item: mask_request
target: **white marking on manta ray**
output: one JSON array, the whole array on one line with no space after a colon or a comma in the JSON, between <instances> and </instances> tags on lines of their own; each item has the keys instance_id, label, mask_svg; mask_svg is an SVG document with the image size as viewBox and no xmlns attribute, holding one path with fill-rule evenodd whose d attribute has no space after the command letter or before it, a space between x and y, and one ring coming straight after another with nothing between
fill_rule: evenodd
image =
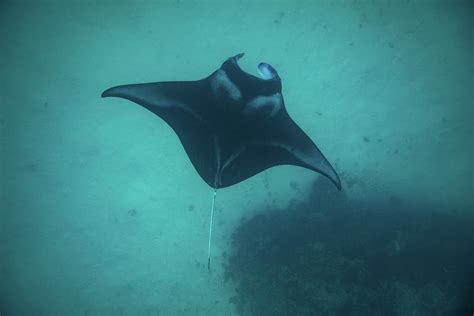
<instances>
[{"instance_id":1,"label":"white marking on manta ray","mask_svg":"<svg viewBox=\"0 0 474 316\"><path fill-rule=\"evenodd\" d=\"M244 146L242 146L232 153L232 154L225 162L222 168L222 172L224 170L236 160L246 149L246 147Z\"/></svg>"},{"instance_id":2,"label":"white marking on manta ray","mask_svg":"<svg viewBox=\"0 0 474 316\"><path fill-rule=\"evenodd\" d=\"M282 107L283 102L282 101L282 97L280 93L276 93L269 96L257 96L247 103L244 109L244 112L249 113L255 113L260 112L265 109L271 109L268 116L272 117L280 111Z\"/></svg>"},{"instance_id":3,"label":"white marking on manta ray","mask_svg":"<svg viewBox=\"0 0 474 316\"><path fill-rule=\"evenodd\" d=\"M235 85L225 72L225 71L221 70L217 70L211 79L211 88L216 96L219 94L219 90L224 90L228 97L235 101L239 101L242 100L242 94L240 90L237 85Z\"/></svg>"}]
</instances>

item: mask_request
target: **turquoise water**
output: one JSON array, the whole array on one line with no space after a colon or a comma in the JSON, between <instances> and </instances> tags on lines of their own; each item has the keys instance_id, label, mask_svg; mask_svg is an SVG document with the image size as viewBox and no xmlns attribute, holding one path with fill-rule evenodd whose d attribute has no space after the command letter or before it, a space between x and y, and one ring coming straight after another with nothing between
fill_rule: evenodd
<instances>
[{"instance_id":1,"label":"turquoise water","mask_svg":"<svg viewBox=\"0 0 474 316\"><path fill-rule=\"evenodd\" d=\"M469 315L474 312L473 131L473 7L470 1L325 2L321 1L259 1L149 2L1 1L0 10L1 49L0 53L1 209L0 226L0 315L257 315ZM172 129L149 112L123 99L100 99L101 91L116 84L171 80L199 80L217 69L225 59L243 51L247 55L239 62L246 71L257 74L256 65L263 60L273 65L281 77L287 112L318 145L339 173L343 184L343 192L336 192L326 180L308 170L287 166L270 169L246 181L218 192L213 235L213 267L207 272L207 246L212 190L199 178Z\"/></svg>"}]
</instances>

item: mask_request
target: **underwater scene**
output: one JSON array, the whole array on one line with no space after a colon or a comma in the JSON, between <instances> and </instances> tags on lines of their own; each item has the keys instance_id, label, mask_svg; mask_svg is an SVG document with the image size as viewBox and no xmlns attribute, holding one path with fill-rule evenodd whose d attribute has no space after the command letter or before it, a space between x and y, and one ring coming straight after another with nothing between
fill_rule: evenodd
<instances>
[{"instance_id":1,"label":"underwater scene","mask_svg":"<svg viewBox=\"0 0 474 316\"><path fill-rule=\"evenodd\" d=\"M474 315L474 95L474 2L465 0L337 1L315 0L95 1L63 0L0 0L0 301L0 316L33 315L241 315L245 316L312 315Z\"/></svg>"}]
</instances>

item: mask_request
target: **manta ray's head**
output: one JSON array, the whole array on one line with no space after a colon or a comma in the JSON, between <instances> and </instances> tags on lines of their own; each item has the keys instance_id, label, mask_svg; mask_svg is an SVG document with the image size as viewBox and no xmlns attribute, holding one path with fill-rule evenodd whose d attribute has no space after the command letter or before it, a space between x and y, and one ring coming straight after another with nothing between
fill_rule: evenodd
<instances>
[{"instance_id":1,"label":"manta ray's head","mask_svg":"<svg viewBox=\"0 0 474 316\"><path fill-rule=\"evenodd\" d=\"M254 77L261 79L266 80L279 79L278 74L274 67L267 63L263 62L262 62L258 64L257 68L260 75L260 77ZM236 65L238 65L238 60L242 58L244 55L244 53L240 53L230 58L235 64ZM239 66L239 68L242 72L246 72L242 70L241 70ZM247 75L254 76L247 73Z\"/></svg>"}]
</instances>

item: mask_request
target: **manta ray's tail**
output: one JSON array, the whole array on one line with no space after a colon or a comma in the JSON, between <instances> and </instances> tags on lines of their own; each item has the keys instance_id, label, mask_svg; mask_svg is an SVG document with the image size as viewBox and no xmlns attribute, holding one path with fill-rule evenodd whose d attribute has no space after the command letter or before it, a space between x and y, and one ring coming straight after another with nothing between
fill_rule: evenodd
<instances>
[{"instance_id":1,"label":"manta ray's tail","mask_svg":"<svg viewBox=\"0 0 474 316\"><path fill-rule=\"evenodd\" d=\"M209 233L208 250L208 270L210 270L211 252L211 247L212 231L213 217L215 206L215 202L216 198L217 190L218 189L214 188L213 198L212 202L211 213L209 229Z\"/></svg>"}]
</instances>

